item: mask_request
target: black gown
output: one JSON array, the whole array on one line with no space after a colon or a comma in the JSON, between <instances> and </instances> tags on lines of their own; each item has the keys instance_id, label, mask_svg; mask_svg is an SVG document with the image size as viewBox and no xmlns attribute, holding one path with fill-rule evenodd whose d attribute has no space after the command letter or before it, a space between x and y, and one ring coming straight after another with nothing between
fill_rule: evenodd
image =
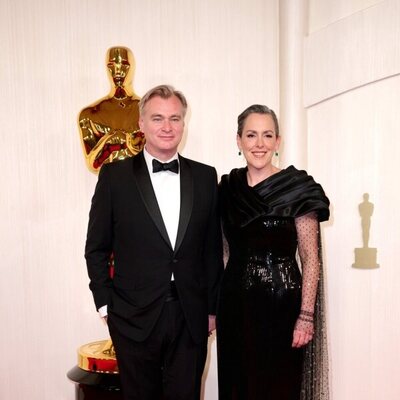
<instances>
[{"instance_id":1,"label":"black gown","mask_svg":"<svg viewBox=\"0 0 400 400\"><path fill-rule=\"evenodd\" d=\"M302 293L302 276L296 260L298 242L295 219L314 212L320 222L329 218L329 202L320 186L304 171L299 171L292 166L275 174L252 188L247 185L246 168L232 170L231 174L222 176L220 187L221 211L225 237L229 246L229 258L222 282L217 317L217 337L219 392L219 400L289 400L325 398L312 395L315 385L304 395L304 370L314 382L317 377L312 367L316 360L306 357L310 365L304 368L304 349L291 348L294 327L300 312ZM319 328L320 324L315 324L315 329Z\"/></svg>"}]
</instances>

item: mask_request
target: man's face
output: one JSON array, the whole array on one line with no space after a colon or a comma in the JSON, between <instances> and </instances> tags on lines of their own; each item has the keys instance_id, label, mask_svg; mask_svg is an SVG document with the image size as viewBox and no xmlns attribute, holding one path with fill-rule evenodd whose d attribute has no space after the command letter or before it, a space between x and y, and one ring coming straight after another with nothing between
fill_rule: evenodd
<instances>
[{"instance_id":1,"label":"man's face","mask_svg":"<svg viewBox=\"0 0 400 400\"><path fill-rule=\"evenodd\" d=\"M178 146L182 138L184 127L184 123L183 106L179 99L175 96L165 99L155 96L146 103L139 121L140 130L144 133L146 140L146 150L154 157L162 161L166 161L172 157L177 151Z\"/></svg>"},{"instance_id":2,"label":"man's face","mask_svg":"<svg viewBox=\"0 0 400 400\"><path fill-rule=\"evenodd\" d=\"M114 83L117 86L122 86L128 74L130 68L130 64L127 53L124 49L120 49L116 50L113 49L110 53L108 62L107 67L110 73Z\"/></svg>"}]
</instances>

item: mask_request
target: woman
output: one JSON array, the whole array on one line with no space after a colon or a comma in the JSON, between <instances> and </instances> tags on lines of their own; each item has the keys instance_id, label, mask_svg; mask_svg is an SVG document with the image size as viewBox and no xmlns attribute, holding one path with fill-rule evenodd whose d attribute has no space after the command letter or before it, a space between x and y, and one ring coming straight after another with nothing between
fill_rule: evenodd
<instances>
[{"instance_id":1,"label":"woman","mask_svg":"<svg viewBox=\"0 0 400 400\"><path fill-rule=\"evenodd\" d=\"M225 236L229 246L229 258L221 287L219 310L217 315L219 400L311 400L328 398L324 323L321 275L319 222L329 219L329 201L320 185L304 171L300 171L291 166L281 171L272 164L273 157L278 151L280 140L278 123L275 113L266 106L252 105L238 116L237 144L247 163L247 168L233 169L230 174L222 177L220 187L222 220ZM295 259L297 249L301 262L302 274Z\"/></svg>"}]
</instances>

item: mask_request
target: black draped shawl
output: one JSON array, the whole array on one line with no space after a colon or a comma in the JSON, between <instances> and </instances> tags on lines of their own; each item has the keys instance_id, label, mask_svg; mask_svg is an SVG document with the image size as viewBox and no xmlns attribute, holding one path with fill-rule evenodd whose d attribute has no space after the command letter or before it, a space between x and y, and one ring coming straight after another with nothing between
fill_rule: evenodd
<instances>
[{"instance_id":1,"label":"black draped shawl","mask_svg":"<svg viewBox=\"0 0 400 400\"><path fill-rule=\"evenodd\" d=\"M320 184L316 183L313 178L304 171L298 170L292 165L259 183L253 187L249 187L247 181L247 168L233 169L229 175L222 176L220 186L221 213L224 223L231 224L235 226L244 227L259 217L299 217L314 211L317 215L320 223L329 219L329 200ZM314 317L314 338L305 348L302 382L301 400L329 400L329 366L328 362L323 273L322 254L320 232L318 232L319 240L320 277L317 292Z\"/></svg>"},{"instance_id":2,"label":"black draped shawl","mask_svg":"<svg viewBox=\"0 0 400 400\"><path fill-rule=\"evenodd\" d=\"M224 175L221 180L221 192L222 212L227 222L243 227L259 217L267 216L276 217L291 217L296 218L311 212L316 212L320 222L329 219L329 201L322 188L307 172L298 170L291 166L278 172L251 188L248 186L246 174L248 168L233 169L229 175Z\"/></svg>"}]
</instances>

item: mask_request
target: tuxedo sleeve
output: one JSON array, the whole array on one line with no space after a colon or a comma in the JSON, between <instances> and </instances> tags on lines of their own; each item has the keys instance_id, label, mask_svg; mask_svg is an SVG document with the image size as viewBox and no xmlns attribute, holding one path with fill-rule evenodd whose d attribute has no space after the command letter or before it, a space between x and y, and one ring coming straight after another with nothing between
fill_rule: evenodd
<instances>
[{"instance_id":1,"label":"tuxedo sleeve","mask_svg":"<svg viewBox=\"0 0 400 400\"><path fill-rule=\"evenodd\" d=\"M211 189L212 197L212 206L210 212L210 216L208 224L208 230L206 236L206 242L204 248L204 259L207 270L208 290L208 315L215 315L216 313L218 293L223 271L223 262L222 239L220 220L219 216L218 199L217 176L215 169L213 169Z\"/></svg>"},{"instance_id":2,"label":"tuxedo sleeve","mask_svg":"<svg viewBox=\"0 0 400 400\"><path fill-rule=\"evenodd\" d=\"M90 212L85 250L85 255L90 283L89 286L92 292L97 311L101 307L108 304L112 282L109 269L109 260L112 252L113 236L111 186L110 188L111 181L109 177L109 165L104 165L101 169L95 191L92 200Z\"/></svg>"}]
</instances>

